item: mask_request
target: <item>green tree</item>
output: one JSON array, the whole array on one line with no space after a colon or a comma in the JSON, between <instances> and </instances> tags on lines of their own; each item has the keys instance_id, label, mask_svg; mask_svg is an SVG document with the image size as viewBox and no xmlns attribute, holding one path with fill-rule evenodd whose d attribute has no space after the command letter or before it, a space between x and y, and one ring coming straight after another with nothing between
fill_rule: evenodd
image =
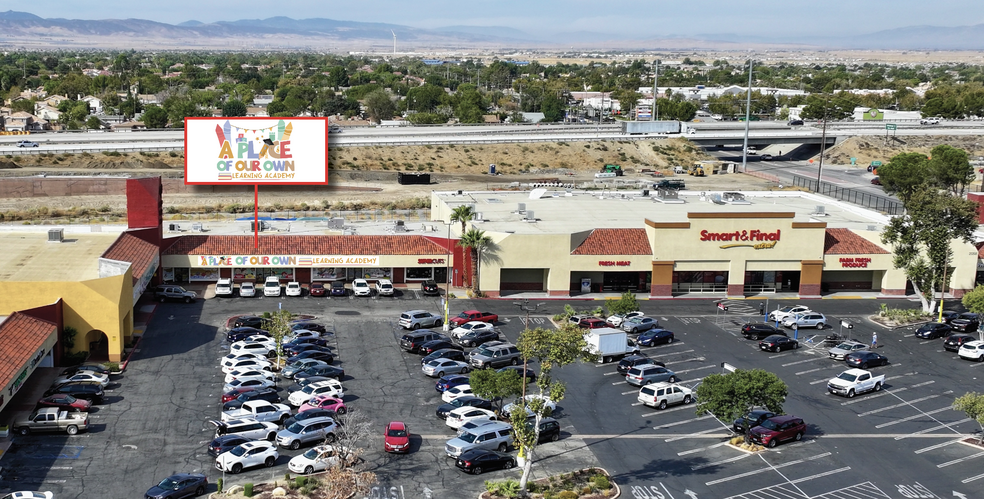
<instances>
[{"instance_id":1,"label":"green tree","mask_svg":"<svg viewBox=\"0 0 984 499\"><path fill-rule=\"evenodd\" d=\"M513 427L515 439L513 444L519 449L518 456L525 459L522 476L520 480L520 489L525 493L532 466L536 458L535 452L539 437L539 425L543 417L548 416L550 411L545 402L549 400L555 403L563 400L567 386L561 381L552 379L552 369L582 361L592 361L595 357L586 351L587 345L581 329L571 324L565 324L559 329L553 330L541 328L526 329L521 333L516 345L522 354L525 368L530 361L536 361L541 367L536 383L539 393L535 396L524 396L514 407L510 415L510 420L516 422ZM527 409L534 414L533 424L524 424L527 420Z\"/></svg>"},{"instance_id":2,"label":"green tree","mask_svg":"<svg viewBox=\"0 0 984 499\"><path fill-rule=\"evenodd\" d=\"M481 369L472 372L469 376L469 383L474 394L491 401L500 410L506 398L519 396L523 392L522 379L516 371L512 370L499 371L492 369Z\"/></svg>"},{"instance_id":3,"label":"green tree","mask_svg":"<svg viewBox=\"0 0 984 499\"><path fill-rule=\"evenodd\" d=\"M292 327L293 314L286 310L282 309L275 312L263 315L268 319L267 327L270 337L274 339L277 358L277 366L282 368L281 357L282 346L284 337L291 333Z\"/></svg>"},{"instance_id":4,"label":"green tree","mask_svg":"<svg viewBox=\"0 0 984 499\"><path fill-rule=\"evenodd\" d=\"M629 115L636 106L642 95L638 92L632 89L624 88L619 88L612 92L611 95L612 99L619 101L619 107L623 115Z\"/></svg>"},{"instance_id":5,"label":"green tree","mask_svg":"<svg viewBox=\"0 0 984 499\"><path fill-rule=\"evenodd\" d=\"M967 293L962 297L961 301L968 311L975 313L981 316L984 316L984 285L978 285L975 289Z\"/></svg>"},{"instance_id":6,"label":"green tree","mask_svg":"<svg viewBox=\"0 0 984 499\"><path fill-rule=\"evenodd\" d=\"M168 121L168 114L166 110L156 105L149 105L145 110L142 118L143 122L147 128L153 129L166 128Z\"/></svg>"},{"instance_id":7,"label":"green tree","mask_svg":"<svg viewBox=\"0 0 984 499\"><path fill-rule=\"evenodd\" d=\"M836 121L845 119L852 116L856 104L853 97L842 92L835 95L823 94L809 96L806 105L800 115L806 119L812 119L828 121Z\"/></svg>"},{"instance_id":8,"label":"green tree","mask_svg":"<svg viewBox=\"0 0 984 499\"><path fill-rule=\"evenodd\" d=\"M385 119L392 119L396 111L396 106L388 93L383 88L369 93L365 96L364 101L366 107L366 111L371 121L380 122Z\"/></svg>"},{"instance_id":9,"label":"green tree","mask_svg":"<svg viewBox=\"0 0 984 499\"><path fill-rule=\"evenodd\" d=\"M563 101L551 92L544 95L541 109L544 115L543 122L558 122L564 120L564 105Z\"/></svg>"},{"instance_id":10,"label":"green tree","mask_svg":"<svg viewBox=\"0 0 984 499\"><path fill-rule=\"evenodd\" d=\"M102 123L97 117L93 116L89 116L85 121L85 125L87 129L99 129L102 127Z\"/></svg>"},{"instance_id":11,"label":"green tree","mask_svg":"<svg viewBox=\"0 0 984 499\"><path fill-rule=\"evenodd\" d=\"M975 392L971 392L963 395L955 400L952 406L954 410L962 411L970 418L976 421L981 427L980 438L978 444L984 446L984 394L979 394Z\"/></svg>"},{"instance_id":12,"label":"green tree","mask_svg":"<svg viewBox=\"0 0 984 499\"><path fill-rule=\"evenodd\" d=\"M223 117L244 117L247 113L247 107L245 103L237 99L231 99L222 104L222 113Z\"/></svg>"},{"instance_id":13,"label":"green tree","mask_svg":"<svg viewBox=\"0 0 984 499\"><path fill-rule=\"evenodd\" d=\"M471 262L469 276L473 294L477 296L481 295L478 275L478 270L479 254L481 250L491 245L493 241L490 236L486 235L484 231L473 228L462 234L457 244L460 247L468 248Z\"/></svg>"},{"instance_id":14,"label":"green tree","mask_svg":"<svg viewBox=\"0 0 984 499\"><path fill-rule=\"evenodd\" d=\"M462 205L454 208L451 213L448 221L452 223L457 222L461 223L461 234L465 234L467 227L467 222L473 219L475 215L474 208L470 205Z\"/></svg>"},{"instance_id":15,"label":"green tree","mask_svg":"<svg viewBox=\"0 0 984 499\"><path fill-rule=\"evenodd\" d=\"M930 179L930 172L927 157L920 153L903 153L892 157L888 163L878 168L878 175L886 192L895 195L904 203L908 203L914 194L925 187Z\"/></svg>"},{"instance_id":16,"label":"green tree","mask_svg":"<svg viewBox=\"0 0 984 499\"><path fill-rule=\"evenodd\" d=\"M627 313L639 310L635 294L630 291L624 291L619 299L609 298L606 299L605 307L610 314L627 314Z\"/></svg>"},{"instance_id":17,"label":"green tree","mask_svg":"<svg viewBox=\"0 0 984 499\"><path fill-rule=\"evenodd\" d=\"M963 196L968 186L975 178L973 166L970 164L967 152L962 149L943 144L933 148L931 152L931 158L928 163L929 170L938 187L948 190L953 196Z\"/></svg>"},{"instance_id":18,"label":"green tree","mask_svg":"<svg viewBox=\"0 0 984 499\"><path fill-rule=\"evenodd\" d=\"M696 391L697 400L696 415L711 414L720 421L731 421L746 414L757 407L764 407L774 413L781 414L783 404L788 394L788 386L775 374L761 369L743 370L739 369L726 374L711 374L703 379Z\"/></svg>"}]
</instances>

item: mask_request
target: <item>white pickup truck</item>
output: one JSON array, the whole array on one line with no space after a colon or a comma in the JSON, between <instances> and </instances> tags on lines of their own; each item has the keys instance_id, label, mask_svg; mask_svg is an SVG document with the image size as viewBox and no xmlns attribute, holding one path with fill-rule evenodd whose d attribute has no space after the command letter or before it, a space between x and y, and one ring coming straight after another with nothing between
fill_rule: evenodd
<instances>
[{"instance_id":1,"label":"white pickup truck","mask_svg":"<svg viewBox=\"0 0 984 499\"><path fill-rule=\"evenodd\" d=\"M880 391L884 383L885 375L874 375L869 371L858 369L849 369L828 381L827 388L830 393L844 396L851 398L857 394L872 391Z\"/></svg>"},{"instance_id":2,"label":"white pickup truck","mask_svg":"<svg viewBox=\"0 0 984 499\"><path fill-rule=\"evenodd\" d=\"M278 403L273 403L263 400L251 400L243 403L241 409L235 409L223 412L221 416L221 421L229 421L239 419L254 419L258 421L263 421L281 424L286 420L291 417L291 409L286 405Z\"/></svg>"}]
</instances>

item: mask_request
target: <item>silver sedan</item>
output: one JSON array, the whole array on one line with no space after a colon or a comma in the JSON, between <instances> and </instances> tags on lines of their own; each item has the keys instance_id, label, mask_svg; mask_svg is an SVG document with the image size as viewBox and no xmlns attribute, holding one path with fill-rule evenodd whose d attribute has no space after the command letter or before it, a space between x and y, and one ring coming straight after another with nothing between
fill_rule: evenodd
<instances>
[{"instance_id":1,"label":"silver sedan","mask_svg":"<svg viewBox=\"0 0 984 499\"><path fill-rule=\"evenodd\" d=\"M432 377L442 377L447 374L464 374L469 372L469 365L464 362L447 359L436 359L422 365L422 372L426 375Z\"/></svg>"}]
</instances>

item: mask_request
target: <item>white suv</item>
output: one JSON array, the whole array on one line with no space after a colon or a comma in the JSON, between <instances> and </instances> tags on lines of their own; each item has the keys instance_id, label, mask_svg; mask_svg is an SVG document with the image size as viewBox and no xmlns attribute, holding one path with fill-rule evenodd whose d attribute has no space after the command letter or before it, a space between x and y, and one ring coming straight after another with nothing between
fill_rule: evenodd
<instances>
[{"instance_id":1,"label":"white suv","mask_svg":"<svg viewBox=\"0 0 984 499\"><path fill-rule=\"evenodd\" d=\"M281 288L279 279L275 276L268 276L265 281L263 290L264 296L269 297L279 297L281 294Z\"/></svg>"},{"instance_id":2,"label":"white suv","mask_svg":"<svg viewBox=\"0 0 984 499\"><path fill-rule=\"evenodd\" d=\"M301 296L302 292L302 289L299 282L293 281L287 283L285 292L286 296Z\"/></svg>"},{"instance_id":3,"label":"white suv","mask_svg":"<svg viewBox=\"0 0 984 499\"><path fill-rule=\"evenodd\" d=\"M371 296L371 288L366 279L354 279L352 286L354 296Z\"/></svg>"},{"instance_id":4,"label":"white suv","mask_svg":"<svg viewBox=\"0 0 984 499\"><path fill-rule=\"evenodd\" d=\"M251 442L246 442L228 451L221 454L216 458L215 467L219 470L224 471L228 471L234 474L238 474L245 468L253 467L263 465L267 467L273 467L279 457L276 445L274 443L266 441L253 441Z\"/></svg>"},{"instance_id":5,"label":"white suv","mask_svg":"<svg viewBox=\"0 0 984 499\"><path fill-rule=\"evenodd\" d=\"M940 118L936 117L928 117L926 118L920 119L920 124L923 125L936 125L941 123L941 122Z\"/></svg>"},{"instance_id":6,"label":"white suv","mask_svg":"<svg viewBox=\"0 0 984 499\"><path fill-rule=\"evenodd\" d=\"M668 405L683 404L690 404L694 399L692 390L686 387L676 385L669 383L661 382L644 386L640 390L638 397L638 401L645 405L657 408L661 410L666 408Z\"/></svg>"},{"instance_id":7,"label":"white suv","mask_svg":"<svg viewBox=\"0 0 984 499\"><path fill-rule=\"evenodd\" d=\"M391 281L387 279L379 279L375 285L376 290L379 295L384 296L394 296L394 289L393 285Z\"/></svg>"},{"instance_id":8,"label":"white suv","mask_svg":"<svg viewBox=\"0 0 984 499\"><path fill-rule=\"evenodd\" d=\"M796 305L794 306L786 306L769 312L768 317L770 321L774 321L781 322L790 317L794 317L798 314L811 312L809 307L801 305Z\"/></svg>"},{"instance_id":9,"label":"white suv","mask_svg":"<svg viewBox=\"0 0 984 499\"><path fill-rule=\"evenodd\" d=\"M215 289L215 296L233 296L233 283L231 279L219 279L216 284Z\"/></svg>"}]
</instances>

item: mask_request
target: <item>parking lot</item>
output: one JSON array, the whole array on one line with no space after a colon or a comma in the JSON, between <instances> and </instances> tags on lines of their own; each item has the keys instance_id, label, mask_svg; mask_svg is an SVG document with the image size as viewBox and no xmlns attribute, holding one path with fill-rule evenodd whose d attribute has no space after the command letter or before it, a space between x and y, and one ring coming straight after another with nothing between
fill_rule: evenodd
<instances>
[{"instance_id":1,"label":"parking lot","mask_svg":"<svg viewBox=\"0 0 984 499\"><path fill-rule=\"evenodd\" d=\"M785 412L802 417L809 426L805 439L752 456L723 444L729 428L709 416L696 416L692 404L659 411L637 403L638 389L624 382L611 364L568 365L557 373L569 386L556 414L564 433L560 441L540 445L542 459L534 468L536 477L598 464L612 472L624 493L636 498L729 497L866 497L950 497L953 491L967 493L980 487L980 450L958 443L959 436L976 431L977 424L949 407L955 397L978 388L982 367L943 350L941 341L916 340L908 330L879 330L880 351L893 363L870 370L887 375L886 390L849 399L826 394L825 381L845 369L844 363L826 359L826 349L805 340L818 331L799 330L803 348L779 353L763 352L737 332L743 321L759 320L757 302L729 301L727 314L716 309L711 301L644 302L641 308L677 334L675 343L644 349L676 372L683 385L692 386L726 362L738 368L762 368L776 373L790 386ZM159 305L126 373L113 379L107 401L92 413L92 430L75 436L50 435L18 437L0 462L0 490L40 489L53 491L57 497L134 497L171 473L193 471L207 473L212 492L220 476L205 448L214 430L208 421L219 417L222 377L217 361L229 351L224 332L228 317L276 310L279 304L294 313L311 314L338 333L331 342L337 353L336 365L345 368L345 402L351 411L364 411L379 427L378 444L364 457L380 481L377 492L399 490L402 497L465 497L481 491L483 480L517 476L516 471L470 476L458 471L442 447L454 434L434 412L441 399L432 379L421 374L419 356L399 349L398 313L412 309L440 310L440 299L405 290L393 298L227 298ZM867 343L875 326L865 319L882 302L829 300L808 302L815 310L856 325L851 332ZM499 331L507 340L516 340L526 317L511 301L452 302L452 313L475 307L500 314ZM409 456L382 453L382 428L392 420L406 421L413 436ZM283 478L289 458L307 449L281 451L276 465L224 477L227 485ZM563 310L564 301L549 301L530 316L534 326L549 326L548 317ZM595 307L599 302L570 302L578 309Z\"/></svg>"}]
</instances>

